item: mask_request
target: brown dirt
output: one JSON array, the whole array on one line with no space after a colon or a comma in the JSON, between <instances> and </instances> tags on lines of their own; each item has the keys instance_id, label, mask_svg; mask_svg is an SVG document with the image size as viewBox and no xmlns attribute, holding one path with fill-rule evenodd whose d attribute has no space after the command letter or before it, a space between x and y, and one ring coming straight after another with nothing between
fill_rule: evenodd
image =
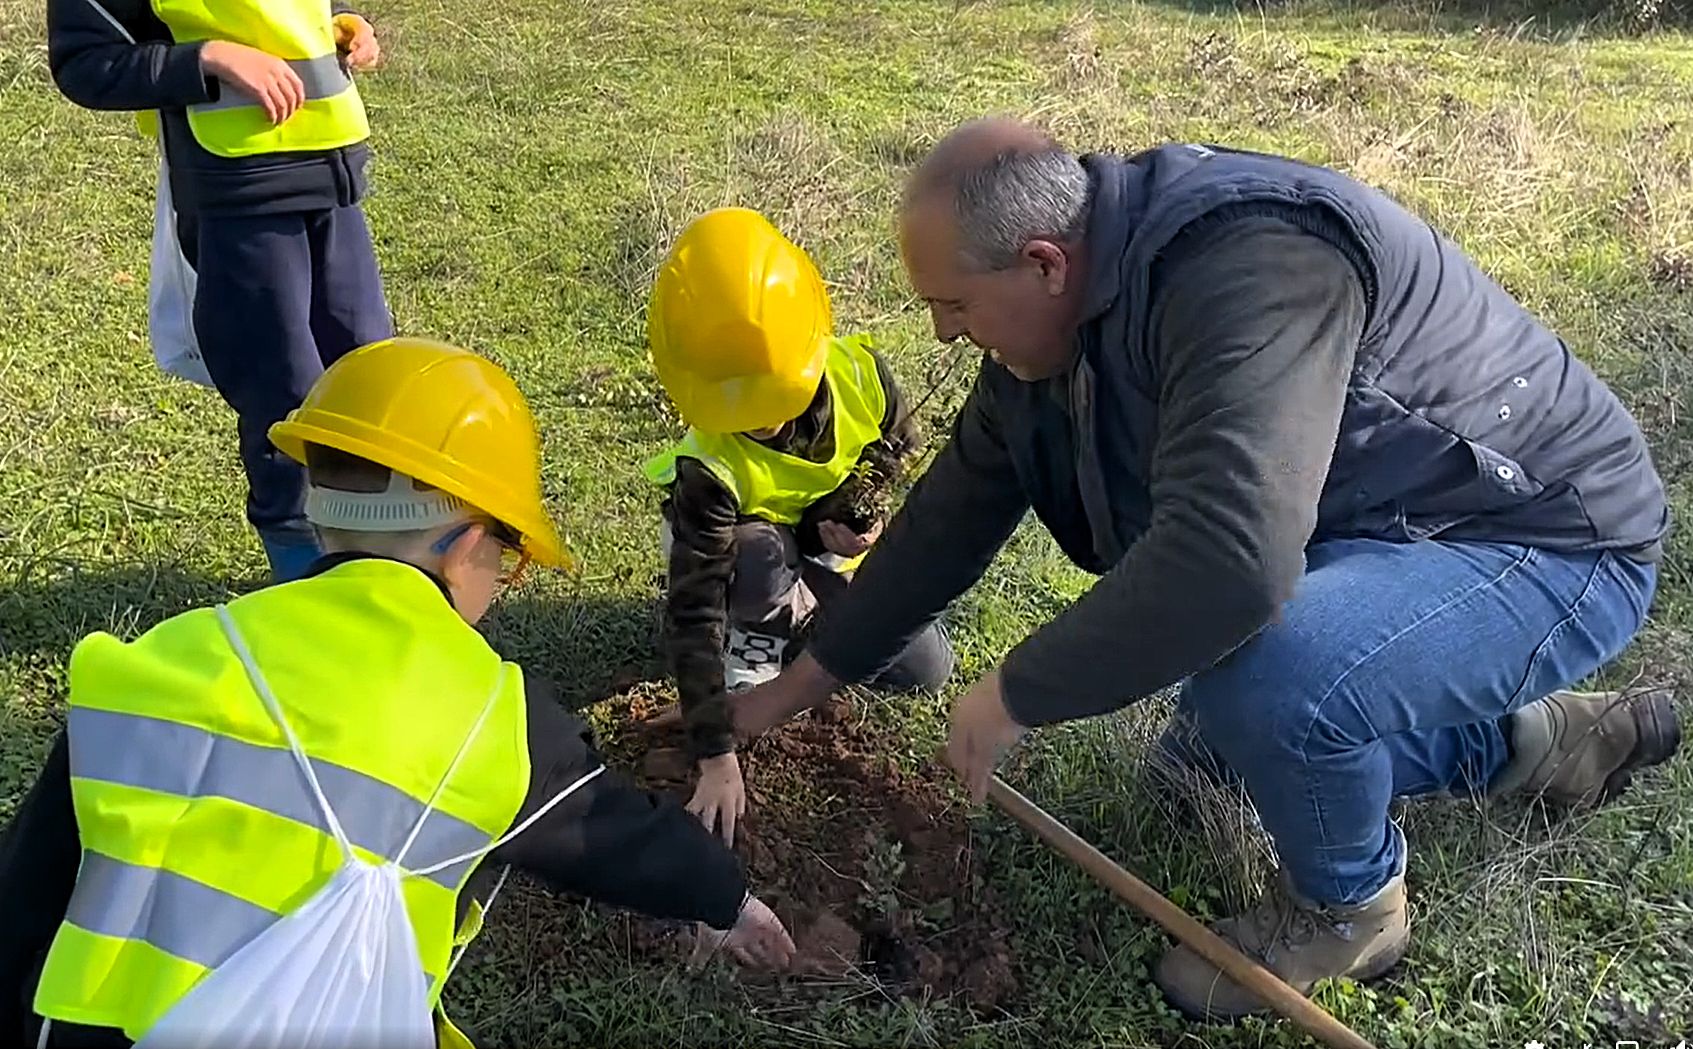
<instances>
[{"instance_id":1,"label":"brown dirt","mask_svg":"<svg viewBox=\"0 0 1693 1049\"><path fill-rule=\"evenodd\" d=\"M749 813L737 836L736 849L747 865L753 890L785 921L800 953L783 993L804 985L838 987L846 981L874 981L889 993L937 997L959 995L980 1013L1007 1004L1018 991L1005 908L975 865L965 809L955 800L939 766L907 773L889 755L893 740L853 716L849 700L841 699L777 730L740 753L749 795ZM675 729L645 732L638 776L650 787L669 791L685 801L691 790L691 773ZM633 940L638 953L676 954L686 950L687 938L655 923L638 922ZM636 721L651 711L649 704L635 699L629 712Z\"/></svg>"}]
</instances>

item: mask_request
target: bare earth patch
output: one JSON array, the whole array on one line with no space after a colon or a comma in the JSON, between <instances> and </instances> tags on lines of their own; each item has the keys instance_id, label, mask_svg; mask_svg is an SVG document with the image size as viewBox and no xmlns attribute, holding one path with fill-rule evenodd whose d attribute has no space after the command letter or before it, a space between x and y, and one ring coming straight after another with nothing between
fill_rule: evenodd
<instances>
[{"instance_id":1,"label":"bare earth patch","mask_svg":"<svg viewBox=\"0 0 1693 1049\"><path fill-rule=\"evenodd\" d=\"M976 867L965 811L951 801L939 767L915 773L900 769L873 727L852 719L850 700L836 699L826 708L775 731L741 754L751 805L734 847L747 865L753 888L786 923L801 953L791 974L783 980L785 995L799 987L838 988L843 980L868 981L888 994L931 998L960 995L980 1013L1008 1005L1018 991L1005 903ZM691 771L676 736L654 734L640 765L639 779L684 801L691 790ZM689 941L672 926L638 920L637 949L684 953Z\"/></svg>"}]
</instances>

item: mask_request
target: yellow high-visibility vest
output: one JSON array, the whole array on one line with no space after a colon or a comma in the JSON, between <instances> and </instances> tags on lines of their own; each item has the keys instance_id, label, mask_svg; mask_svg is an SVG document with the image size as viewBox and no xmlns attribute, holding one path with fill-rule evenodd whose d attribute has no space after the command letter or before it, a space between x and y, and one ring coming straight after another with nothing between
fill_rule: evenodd
<instances>
[{"instance_id":1,"label":"yellow high-visibility vest","mask_svg":"<svg viewBox=\"0 0 1693 1049\"><path fill-rule=\"evenodd\" d=\"M220 39L250 46L286 61L304 83L306 102L285 121L273 126L261 104L225 83L217 101L187 107L188 124L201 147L223 157L341 148L367 139L371 131L361 97L336 48L330 0L152 0L152 8L179 44ZM154 126L150 120L141 122L145 132Z\"/></svg>"},{"instance_id":2,"label":"yellow high-visibility vest","mask_svg":"<svg viewBox=\"0 0 1693 1049\"><path fill-rule=\"evenodd\" d=\"M882 437L882 421L886 411L886 396L867 335L836 338L830 346L824 374L832 400L833 456L821 463L776 451L741 434L707 434L691 429L682 441L647 462L644 474L654 483L666 486L675 480L677 459L690 458L699 461L735 496L742 514L788 525L797 524L809 506L838 488L850 475L866 446Z\"/></svg>"},{"instance_id":3,"label":"yellow high-visibility vest","mask_svg":"<svg viewBox=\"0 0 1693 1049\"><path fill-rule=\"evenodd\" d=\"M342 856L276 723L258 697L211 608L170 618L128 644L102 632L89 635L72 652L67 726L72 792L83 858L67 914L53 941L35 999L35 1010L50 1020L117 1028L136 1040L210 971L319 890L342 864ZM356 855L369 862L394 861L431 798L434 808L404 857L403 870L419 870L485 848L512 826L529 786L530 768L522 673L499 657L420 570L390 560L368 559L346 562L314 577L256 592L229 603L228 609L306 752ZM477 863L472 859L430 875L402 876L403 894L435 1006L446 979L455 938L456 900ZM467 737L472 738L452 775L442 782Z\"/></svg>"}]
</instances>

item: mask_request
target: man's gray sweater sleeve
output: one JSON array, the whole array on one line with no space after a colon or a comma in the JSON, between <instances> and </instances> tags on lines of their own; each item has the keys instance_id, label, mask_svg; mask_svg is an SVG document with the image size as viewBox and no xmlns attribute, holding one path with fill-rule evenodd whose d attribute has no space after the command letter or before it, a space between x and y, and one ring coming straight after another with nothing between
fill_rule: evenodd
<instances>
[{"instance_id":1,"label":"man's gray sweater sleeve","mask_svg":"<svg viewBox=\"0 0 1693 1049\"><path fill-rule=\"evenodd\" d=\"M821 666L840 681L855 682L869 679L885 667L958 596L979 580L1030 507L996 425L993 398L980 376L956 420L953 435L914 487L862 564L844 595L828 609L807 648Z\"/></svg>"},{"instance_id":2,"label":"man's gray sweater sleeve","mask_svg":"<svg viewBox=\"0 0 1693 1049\"><path fill-rule=\"evenodd\" d=\"M1145 697L1213 664L1263 628L1291 596L1304 571L1304 549L1312 533L1366 309L1360 281L1350 262L1328 242L1277 219L1238 219L1167 256L1158 273L1149 332L1162 381L1149 487L1153 508L1150 525L1119 562L1073 605L1013 649L1001 669L1006 707L1020 723L1033 726L1104 713Z\"/></svg>"}]
</instances>

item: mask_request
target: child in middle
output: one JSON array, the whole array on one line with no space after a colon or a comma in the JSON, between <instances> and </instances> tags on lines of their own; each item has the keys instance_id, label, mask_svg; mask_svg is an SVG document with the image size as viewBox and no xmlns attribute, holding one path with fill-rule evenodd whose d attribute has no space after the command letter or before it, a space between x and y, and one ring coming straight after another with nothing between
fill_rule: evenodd
<instances>
[{"instance_id":1,"label":"child in middle","mask_svg":"<svg viewBox=\"0 0 1693 1049\"><path fill-rule=\"evenodd\" d=\"M813 261L757 212L726 206L699 216L681 233L659 271L649 306L647 332L658 378L689 429L683 440L646 464L646 477L668 490L661 512L669 566L663 647L677 686L690 754L701 772L689 809L730 842L746 804L727 694L771 678L797 654L815 614L844 592L853 569L881 532L889 492L918 443L915 426L892 372L865 335L834 336L828 295ZM937 688L953 670L951 645L938 623L921 633L873 683L895 688Z\"/></svg>"}]
</instances>

